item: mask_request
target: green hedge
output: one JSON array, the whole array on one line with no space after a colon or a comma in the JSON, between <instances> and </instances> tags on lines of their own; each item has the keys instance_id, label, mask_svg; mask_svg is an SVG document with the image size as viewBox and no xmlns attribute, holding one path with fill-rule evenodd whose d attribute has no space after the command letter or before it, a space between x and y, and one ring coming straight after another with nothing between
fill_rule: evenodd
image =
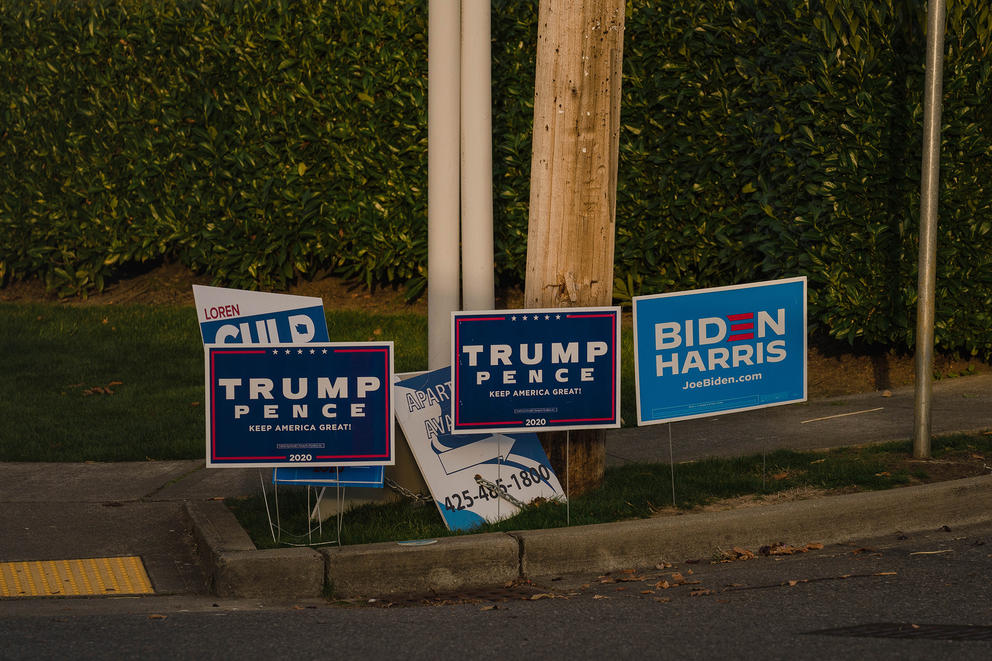
<instances>
[{"instance_id":1,"label":"green hedge","mask_svg":"<svg viewBox=\"0 0 992 661\"><path fill-rule=\"evenodd\" d=\"M328 271L371 283L405 283L417 294L426 277L426 0L220 0L94 0L76 3L0 0L0 281L39 276L63 294L92 290L130 263L175 259L233 286L280 289L294 279ZM851 341L909 347L914 329L926 7L923 0L661 0L628 2L625 42L616 268L618 297L805 274L810 280L810 317L815 331ZM978 0L948 0L938 252L937 342L942 347L992 355L992 110L989 106L992 7ZM521 282L525 263L537 2L493 2L494 159L497 279L502 286Z\"/></svg>"}]
</instances>

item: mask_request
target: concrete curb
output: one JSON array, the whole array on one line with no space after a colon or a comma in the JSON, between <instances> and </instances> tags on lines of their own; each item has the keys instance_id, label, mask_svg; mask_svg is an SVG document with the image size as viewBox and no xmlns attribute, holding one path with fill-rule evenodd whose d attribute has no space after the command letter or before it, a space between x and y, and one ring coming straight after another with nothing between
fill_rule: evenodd
<instances>
[{"instance_id":1,"label":"concrete curb","mask_svg":"<svg viewBox=\"0 0 992 661\"><path fill-rule=\"evenodd\" d=\"M326 549L322 551L326 561L326 577L332 593L341 596L373 596L403 593L416 594L437 591L452 591L504 584L520 577L519 543L503 532L437 539L436 543L423 546L402 546L396 543L381 543Z\"/></svg>"},{"instance_id":2,"label":"concrete curb","mask_svg":"<svg viewBox=\"0 0 992 661\"><path fill-rule=\"evenodd\" d=\"M321 595L326 582L328 590L341 597L371 597L456 590L498 585L517 578L537 579L576 573L599 573L713 556L734 546L756 549L762 545L780 542L797 545L814 542L833 544L900 532L911 533L992 521L992 475L877 492L859 493L718 512L554 529L448 537L426 546L403 546L392 542L313 551L306 548L256 550L223 502L187 503L186 507L211 587L220 596L303 598Z\"/></svg>"},{"instance_id":3,"label":"concrete curb","mask_svg":"<svg viewBox=\"0 0 992 661\"><path fill-rule=\"evenodd\" d=\"M309 548L286 548L258 550L232 513L222 501L186 502L185 509L197 546L202 567L212 593L222 597L291 599L321 596L324 585L324 560L318 552Z\"/></svg>"}]
</instances>

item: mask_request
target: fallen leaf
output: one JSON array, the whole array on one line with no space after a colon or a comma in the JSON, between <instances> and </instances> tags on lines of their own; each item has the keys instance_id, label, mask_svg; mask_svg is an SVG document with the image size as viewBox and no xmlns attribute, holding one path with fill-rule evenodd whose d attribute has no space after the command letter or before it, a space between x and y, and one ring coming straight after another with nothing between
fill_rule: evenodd
<instances>
[{"instance_id":1,"label":"fallen leaf","mask_svg":"<svg viewBox=\"0 0 992 661\"><path fill-rule=\"evenodd\" d=\"M891 572L878 572L873 575L877 576L892 576L897 575L897 572L893 571L889 571Z\"/></svg>"},{"instance_id":2,"label":"fallen leaf","mask_svg":"<svg viewBox=\"0 0 992 661\"><path fill-rule=\"evenodd\" d=\"M667 603L671 602L671 598L667 597L656 597L653 599L657 602L662 603Z\"/></svg>"},{"instance_id":3,"label":"fallen leaf","mask_svg":"<svg viewBox=\"0 0 992 661\"><path fill-rule=\"evenodd\" d=\"M654 590L643 590L639 593L642 594L654 594Z\"/></svg>"},{"instance_id":4,"label":"fallen leaf","mask_svg":"<svg viewBox=\"0 0 992 661\"><path fill-rule=\"evenodd\" d=\"M889 472L885 471L877 473L874 476L887 477L891 475Z\"/></svg>"},{"instance_id":5,"label":"fallen leaf","mask_svg":"<svg viewBox=\"0 0 992 661\"><path fill-rule=\"evenodd\" d=\"M663 580L655 584L654 588L665 589L669 589L671 586L667 580Z\"/></svg>"},{"instance_id":6,"label":"fallen leaf","mask_svg":"<svg viewBox=\"0 0 992 661\"><path fill-rule=\"evenodd\" d=\"M672 581L676 583L676 584L684 582L684 578L682 574L678 572L675 572L671 574Z\"/></svg>"},{"instance_id":7,"label":"fallen leaf","mask_svg":"<svg viewBox=\"0 0 992 661\"><path fill-rule=\"evenodd\" d=\"M656 569L662 570L671 568L673 565L667 562L663 562L656 565L655 568Z\"/></svg>"},{"instance_id":8,"label":"fallen leaf","mask_svg":"<svg viewBox=\"0 0 992 661\"><path fill-rule=\"evenodd\" d=\"M592 597L595 599L608 599L608 597L604 595L597 594Z\"/></svg>"},{"instance_id":9,"label":"fallen leaf","mask_svg":"<svg viewBox=\"0 0 992 661\"><path fill-rule=\"evenodd\" d=\"M823 463L827 460L823 459L819 459L817 460L810 462L812 464L810 465Z\"/></svg>"},{"instance_id":10,"label":"fallen leaf","mask_svg":"<svg viewBox=\"0 0 992 661\"><path fill-rule=\"evenodd\" d=\"M487 611L496 610L498 609L498 605L492 604L494 605L485 606L480 608L480 611Z\"/></svg>"},{"instance_id":11,"label":"fallen leaf","mask_svg":"<svg viewBox=\"0 0 992 661\"><path fill-rule=\"evenodd\" d=\"M123 382L115 380L116 381L112 381L107 385L113 387L114 386L123 385Z\"/></svg>"},{"instance_id":12,"label":"fallen leaf","mask_svg":"<svg viewBox=\"0 0 992 661\"><path fill-rule=\"evenodd\" d=\"M693 597L703 596L707 595L712 594L712 591L708 589L698 589L690 592L690 596Z\"/></svg>"},{"instance_id":13,"label":"fallen leaf","mask_svg":"<svg viewBox=\"0 0 992 661\"><path fill-rule=\"evenodd\" d=\"M779 473L773 474L771 477L776 480L783 480L787 478L789 473L785 472L781 472Z\"/></svg>"},{"instance_id":14,"label":"fallen leaf","mask_svg":"<svg viewBox=\"0 0 992 661\"><path fill-rule=\"evenodd\" d=\"M149 616L148 614L148 619L153 620L163 620L167 619L167 616L162 614L150 614Z\"/></svg>"},{"instance_id":15,"label":"fallen leaf","mask_svg":"<svg viewBox=\"0 0 992 661\"><path fill-rule=\"evenodd\" d=\"M555 595L548 593L539 593L531 596L530 600L553 599Z\"/></svg>"}]
</instances>

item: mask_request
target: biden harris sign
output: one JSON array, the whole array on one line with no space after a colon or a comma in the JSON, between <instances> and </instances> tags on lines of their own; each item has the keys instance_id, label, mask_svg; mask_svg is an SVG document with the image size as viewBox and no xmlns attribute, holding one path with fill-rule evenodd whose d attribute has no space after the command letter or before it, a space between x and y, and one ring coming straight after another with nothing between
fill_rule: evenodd
<instances>
[{"instance_id":1,"label":"biden harris sign","mask_svg":"<svg viewBox=\"0 0 992 661\"><path fill-rule=\"evenodd\" d=\"M633 299L635 361L638 425L688 419L804 401L806 397L806 278L802 277L726 287L637 297Z\"/></svg>"}]
</instances>

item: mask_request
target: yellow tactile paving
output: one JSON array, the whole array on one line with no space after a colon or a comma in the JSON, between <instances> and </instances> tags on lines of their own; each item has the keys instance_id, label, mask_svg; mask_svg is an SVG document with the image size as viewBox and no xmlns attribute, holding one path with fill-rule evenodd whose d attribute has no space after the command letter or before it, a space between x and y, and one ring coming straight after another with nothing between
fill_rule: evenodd
<instances>
[{"instance_id":1,"label":"yellow tactile paving","mask_svg":"<svg viewBox=\"0 0 992 661\"><path fill-rule=\"evenodd\" d=\"M126 594L150 594L155 593L140 557L134 556L65 560L14 562L0 562L0 597L121 595Z\"/></svg>"}]
</instances>

